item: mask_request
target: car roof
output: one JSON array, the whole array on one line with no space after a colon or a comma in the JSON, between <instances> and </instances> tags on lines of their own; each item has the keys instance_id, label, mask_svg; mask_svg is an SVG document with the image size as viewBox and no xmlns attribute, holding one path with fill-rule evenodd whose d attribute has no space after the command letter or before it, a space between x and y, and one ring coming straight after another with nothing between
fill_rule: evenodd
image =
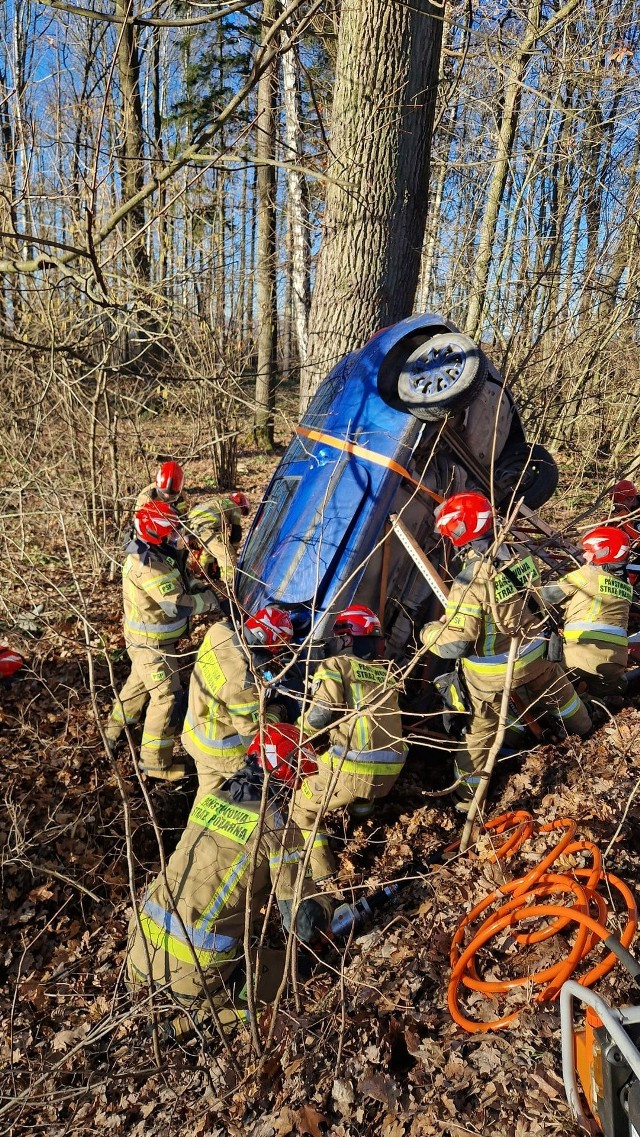
<instances>
[{"instance_id":1,"label":"car roof","mask_svg":"<svg viewBox=\"0 0 640 1137\"><path fill-rule=\"evenodd\" d=\"M410 318L380 331L359 350L343 358L318 389L268 487L243 550L236 581L236 590L242 607L252 612L265 603L277 603L289 609L299 635L320 623L322 614L348 605L355 594L368 560L381 536L401 480L413 480L407 469L414 449L423 432L434 428L382 399L379 388L381 372L400 344L415 335L454 326L435 315L428 314Z\"/></svg>"}]
</instances>

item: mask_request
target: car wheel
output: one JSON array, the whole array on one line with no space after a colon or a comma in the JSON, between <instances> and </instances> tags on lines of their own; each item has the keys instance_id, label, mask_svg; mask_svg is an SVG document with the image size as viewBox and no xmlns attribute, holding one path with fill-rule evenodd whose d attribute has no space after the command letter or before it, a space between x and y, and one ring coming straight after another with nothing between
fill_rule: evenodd
<instances>
[{"instance_id":1,"label":"car wheel","mask_svg":"<svg viewBox=\"0 0 640 1137\"><path fill-rule=\"evenodd\" d=\"M489 372L486 357L474 342L464 334L456 332L447 332L432 336L412 352L404 364L399 374L397 388L398 397L404 408L421 421L437 421L466 407L480 391Z\"/></svg>"},{"instance_id":2,"label":"car wheel","mask_svg":"<svg viewBox=\"0 0 640 1137\"><path fill-rule=\"evenodd\" d=\"M553 457L543 445L522 443L515 446L504 452L496 462L495 471L495 479L500 485L502 493L497 507L504 509L514 500L524 497L524 504L531 509L537 509L547 502L557 488L559 477L558 467Z\"/></svg>"}]
</instances>

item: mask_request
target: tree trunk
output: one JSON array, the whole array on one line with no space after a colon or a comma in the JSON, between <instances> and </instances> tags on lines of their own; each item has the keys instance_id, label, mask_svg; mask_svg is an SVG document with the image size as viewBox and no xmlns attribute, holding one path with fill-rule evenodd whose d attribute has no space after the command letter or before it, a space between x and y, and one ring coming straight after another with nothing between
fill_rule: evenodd
<instances>
[{"instance_id":1,"label":"tree trunk","mask_svg":"<svg viewBox=\"0 0 640 1137\"><path fill-rule=\"evenodd\" d=\"M418 280L428 200L430 148L442 31L442 8L423 0L404 5L381 0L352 0L343 7L339 35L328 176L333 180L328 184L323 231L309 321L308 355L301 382L301 403L303 410L324 375L342 355L365 342L379 328L411 314Z\"/></svg>"},{"instance_id":2,"label":"tree trunk","mask_svg":"<svg viewBox=\"0 0 640 1137\"><path fill-rule=\"evenodd\" d=\"M537 39L540 15L540 0L532 0L527 13L525 34L521 44L507 68L504 84L502 113L477 251L474 261L472 285L465 329L470 336L477 337L481 335L489 270L496 234L499 214L507 179L514 138L516 132L524 72L532 49Z\"/></svg>"},{"instance_id":3,"label":"tree trunk","mask_svg":"<svg viewBox=\"0 0 640 1137\"><path fill-rule=\"evenodd\" d=\"M262 450L273 449L274 431L275 388L277 365L276 225L275 122L275 102L277 75L277 66L275 60L265 71L259 80L257 118L257 256L256 283L258 310L257 348L258 352L255 394L255 442ZM262 15L263 40L275 19L277 11L277 0L264 0Z\"/></svg>"},{"instance_id":4,"label":"tree trunk","mask_svg":"<svg viewBox=\"0 0 640 1137\"><path fill-rule=\"evenodd\" d=\"M164 145L162 129L162 71L161 48L161 29L155 26L151 31L151 86L154 159L157 169L161 169L165 161ZM162 185L158 189L156 226L157 238L157 258L156 279L161 293L166 296L167 282L167 224L166 213L167 193L166 186ZM154 12L159 16L161 7L157 2L154 6Z\"/></svg>"},{"instance_id":5,"label":"tree trunk","mask_svg":"<svg viewBox=\"0 0 640 1137\"><path fill-rule=\"evenodd\" d=\"M288 173L288 212L291 247L291 281L293 317L300 365L304 366L307 354L308 324L310 300L310 252L309 195L306 180L300 171L291 169ZM303 137L299 108L299 90L296 48L291 48L282 58L285 117L286 162L300 164L303 159Z\"/></svg>"},{"instance_id":6,"label":"tree trunk","mask_svg":"<svg viewBox=\"0 0 640 1137\"><path fill-rule=\"evenodd\" d=\"M122 18L123 22L118 28L118 48L117 52L118 70L122 102L122 143L121 152L123 201L131 200L144 184L144 153L142 107L140 95L140 67L136 31L129 18L133 15L133 0L114 0L116 15ZM142 203L129 212L125 221L125 231L129 244L128 248L138 277L146 283L151 278L144 231L145 209Z\"/></svg>"}]
</instances>

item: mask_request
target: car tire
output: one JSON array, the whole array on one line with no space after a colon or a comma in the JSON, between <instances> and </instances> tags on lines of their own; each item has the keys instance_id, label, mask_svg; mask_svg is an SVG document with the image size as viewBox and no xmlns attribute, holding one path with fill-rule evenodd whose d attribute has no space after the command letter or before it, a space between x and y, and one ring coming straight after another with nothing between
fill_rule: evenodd
<instances>
[{"instance_id":1,"label":"car tire","mask_svg":"<svg viewBox=\"0 0 640 1137\"><path fill-rule=\"evenodd\" d=\"M445 332L429 338L409 355L399 373L397 387L398 398L404 409L422 421L437 421L468 406L480 392L488 374L487 359L472 339L459 332Z\"/></svg>"},{"instance_id":2,"label":"car tire","mask_svg":"<svg viewBox=\"0 0 640 1137\"><path fill-rule=\"evenodd\" d=\"M495 479L503 491L498 502L498 508L502 509L521 497L528 508L535 510L539 508L549 500L558 486L559 474L557 465L553 457L545 447L539 444L521 443L504 451L496 462L495 471ZM505 485L510 488L504 490Z\"/></svg>"}]
</instances>

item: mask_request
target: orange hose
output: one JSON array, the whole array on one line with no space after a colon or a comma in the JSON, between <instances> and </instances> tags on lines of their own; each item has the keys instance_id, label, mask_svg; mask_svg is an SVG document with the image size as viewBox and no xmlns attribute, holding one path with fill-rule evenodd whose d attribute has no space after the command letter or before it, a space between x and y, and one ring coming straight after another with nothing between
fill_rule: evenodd
<instances>
[{"instance_id":1,"label":"orange hose","mask_svg":"<svg viewBox=\"0 0 640 1137\"><path fill-rule=\"evenodd\" d=\"M495 1000L495 996L520 986L540 987L530 1001L545 1002L557 998L561 987L596 945L613 933L605 924L609 913L606 898L597 891L604 884L606 891L617 890L626 905L626 924L619 938L624 947L629 947L637 928L638 916L635 898L626 884L614 875L603 871L601 850L591 841L575 840L576 823L569 819L560 819L541 825L522 810L493 819L485 825L485 830L506 838L489 859L494 862L512 858L533 835L562 831L560 838L550 851L526 874L498 887L480 901L461 921L452 939L450 957L452 970L448 992L448 1007L455 1022L469 1032L484 1032L506 1026L517 1018L521 1008L490 1022L480 1022L467 1018L459 1006L460 987L480 992ZM517 944L528 945L547 941L572 924L577 925L575 939L567 955L560 961L532 974L492 981L484 980L478 972L477 959L480 949L508 928ZM610 971L616 962L616 955L610 953L579 980L585 986L590 986ZM553 872L551 868L562 855L589 855L592 863L586 867ZM569 893L574 903L562 905L546 898ZM530 920L546 920L543 927L528 931L520 927Z\"/></svg>"}]
</instances>

